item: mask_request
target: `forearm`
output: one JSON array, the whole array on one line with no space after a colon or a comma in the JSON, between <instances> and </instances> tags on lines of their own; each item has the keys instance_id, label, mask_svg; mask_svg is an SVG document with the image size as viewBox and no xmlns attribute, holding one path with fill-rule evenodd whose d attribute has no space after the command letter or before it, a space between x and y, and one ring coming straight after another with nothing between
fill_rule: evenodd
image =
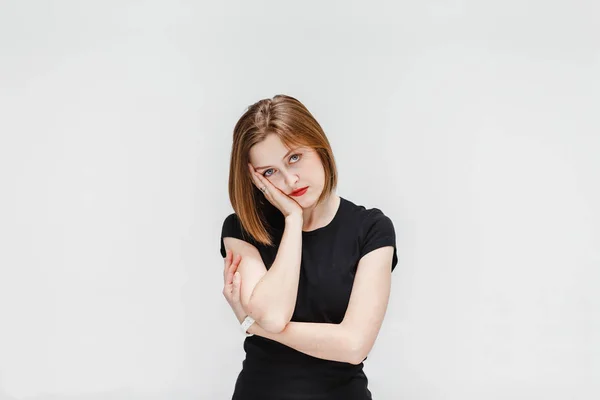
<instances>
[{"instance_id":1,"label":"forearm","mask_svg":"<svg viewBox=\"0 0 600 400\"><path fill-rule=\"evenodd\" d=\"M273 340L306 354L321 359L358 364L364 359L361 353L359 340L347 326L343 324L289 322L281 333L274 333L264 330L261 326L256 323L249 328L248 332Z\"/></svg>"},{"instance_id":2,"label":"forearm","mask_svg":"<svg viewBox=\"0 0 600 400\"><path fill-rule=\"evenodd\" d=\"M298 289L302 244L302 219L294 216L285 219L285 226L283 235L274 261L270 268L255 286L250 297L248 307L251 312L256 312L264 320L269 320L269 326L279 327L278 331L284 328L285 324L289 322L292 316L295 306Z\"/></svg>"}]
</instances>

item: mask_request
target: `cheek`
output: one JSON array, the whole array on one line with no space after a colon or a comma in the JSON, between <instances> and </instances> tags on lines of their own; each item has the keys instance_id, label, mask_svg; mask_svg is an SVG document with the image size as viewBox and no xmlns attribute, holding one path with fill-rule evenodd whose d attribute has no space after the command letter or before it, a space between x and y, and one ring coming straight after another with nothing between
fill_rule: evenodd
<instances>
[{"instance_id":1,"label":"cheek","mask_svg":"<svg viewBox=\"0 0 600 400\"><path fill-rule=\"evenodd\" d=\"M282 179L278 177L271 177L266 179L277 188L281 191L284 186L284 183Z\"/></svg>"},{"instance_id":2,"label":"cheek","mask_svg":"<svg viewBox=\"0 0 600 400\"><path fill-rule=\"evenodd\" d=\"M312 165L311 164L311 169L310 178L315 182L313 183L318 183L324 181L325 176L325 172L323 167L321 163L317 162Z\"/></svg>"}]
</instances>

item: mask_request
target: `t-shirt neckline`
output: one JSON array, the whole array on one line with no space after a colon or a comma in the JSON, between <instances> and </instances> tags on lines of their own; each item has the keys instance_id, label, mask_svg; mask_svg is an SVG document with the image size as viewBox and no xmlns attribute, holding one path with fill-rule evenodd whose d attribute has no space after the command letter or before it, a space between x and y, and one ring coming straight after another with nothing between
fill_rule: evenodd
<instances>
[{"instance_id":1,"label":"t-shirt neckline","mask_svg":"<svg viewBox=\"0 0 600 400\"><path fill-rule=\"evenodd\" d=\"M338 207L334 216L332 220L326 225L310 231L302 231L302 233L303 237L316 235L325 230L326 230L336 224L339 217L341 213L341 210L345 201L344 197L337 195L339 196L340 200Z\"/></svg>"}]
</instances>

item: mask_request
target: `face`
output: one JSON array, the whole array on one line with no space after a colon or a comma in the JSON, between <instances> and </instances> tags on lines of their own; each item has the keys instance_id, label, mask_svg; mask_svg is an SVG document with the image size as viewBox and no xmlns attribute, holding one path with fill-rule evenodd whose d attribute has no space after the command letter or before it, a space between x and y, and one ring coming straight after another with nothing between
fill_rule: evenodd
<instances>
[{"instance_id":1,"label":"face","mask_svg":"<svg viewBox=\"0 0 600 400\"><path fill-rule=\"evenodd\" d=\"M316 151L307 147L295 147L289 148L274 134L269 134L262 142L258 143L251 148L249 154L250 162L254 169L266 178L278 189L298 202L304 208L309 207L317 201L324 187L325 177L324 168ZM291 195L292 191L308 187L304 194L297 196Z\"/></svg>"}]
</instances>

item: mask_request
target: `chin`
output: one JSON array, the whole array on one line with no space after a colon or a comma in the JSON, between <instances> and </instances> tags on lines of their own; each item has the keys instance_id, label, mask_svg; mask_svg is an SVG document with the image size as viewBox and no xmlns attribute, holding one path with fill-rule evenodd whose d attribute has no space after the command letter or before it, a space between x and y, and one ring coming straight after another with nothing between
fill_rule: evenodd
<instances>
[{"instance_id":1,"label":"chin","mask_svg":"<svg viewBox=\"0 0 600 400\"><path fill-rule=\"evenodd\" d=\"M300 206L304 209L308 209L312 208L316 205L317 199L318 198L313 198L309 196L307 198L307 193L299 198L296 199L296 200Z\"/></svg>"}]
</instances>

